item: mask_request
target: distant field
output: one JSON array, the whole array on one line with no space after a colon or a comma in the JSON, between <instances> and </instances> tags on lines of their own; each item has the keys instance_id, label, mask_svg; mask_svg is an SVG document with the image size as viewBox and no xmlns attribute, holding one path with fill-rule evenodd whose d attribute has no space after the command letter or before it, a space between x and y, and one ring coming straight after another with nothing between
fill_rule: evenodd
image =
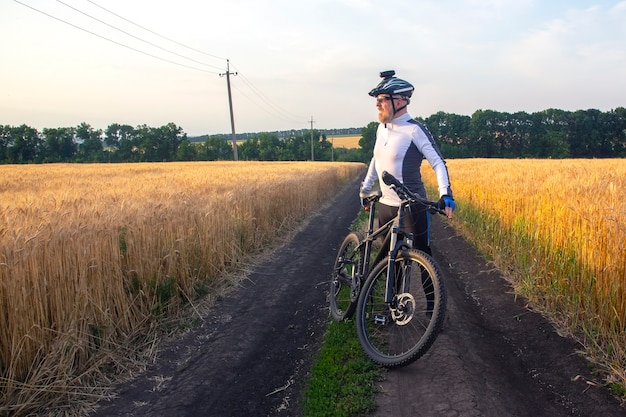
<instances>
[{"instance_id":1,"label":"distant field","mask_svg":"<svg viewBox=\"0 0 626 417\"><path fill-rule=\"evenodd\" d=\"M359 148L359 140L361 139L361 135L357 135L345 136L338 135L336 136L328 136L327 139L333 143L334 148L341 148L352 149Z\"/></svg>"}]
</instances>

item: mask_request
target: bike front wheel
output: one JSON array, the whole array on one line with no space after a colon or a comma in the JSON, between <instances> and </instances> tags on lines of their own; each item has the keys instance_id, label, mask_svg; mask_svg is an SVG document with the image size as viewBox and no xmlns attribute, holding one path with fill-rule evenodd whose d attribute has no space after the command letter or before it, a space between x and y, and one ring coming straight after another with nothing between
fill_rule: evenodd
<instances>
[{"instance_id":1,"label":"bike front wheel","mask_svg":"<svg viewBox=\"0 0 626 417\"><path fill-rule=\"evenodd\" d=\"M405 366L420 358L432 345L443 327L446 308L446 294L440 269L432 257L421 251L407 250L399 253L395 263L392 290L392 302L387 304L385 298L389 265L388 258L380 262L369 275L361 291L356 311L356 322L358 338L363 350L374 362L389 368Z\"/></svg>"},{"instance_id":2,"label":"bike front wheel","mask_svg":"<svg viewBox=\"0 0 626 417\"><path fill-rule=\"evenodd\" d=\"M332 318L337 321L342 321L352 316L356 308L360 287L359 269L362 267L364 253L360 244L363 239L362 235L357 232L351 232L346 237L339 248L333 269L330 285L329 296L330 313Z\"/></svg>"}]
</instances>

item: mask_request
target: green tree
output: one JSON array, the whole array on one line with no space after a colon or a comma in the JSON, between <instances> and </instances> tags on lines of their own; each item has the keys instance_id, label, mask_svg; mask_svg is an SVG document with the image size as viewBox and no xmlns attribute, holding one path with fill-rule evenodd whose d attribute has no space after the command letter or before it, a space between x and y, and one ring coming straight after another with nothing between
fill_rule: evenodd
<instances>
[{"instance_id":1,"label":"green tree","mask_svg":"<svg viewBox=\"0 0 626 417\"><path fill-rule=\"evenodd\" d=\"M535 130L535 124L531 115L526 112L521 111L511 114L504 114L505 135L504 136L505 140L501 155L502 157L517 158L524 157L529 146L532 137L538 133Z\"/></svg>"},{"instance_id":2,"label":"green tree","mask_svg":"<svg viewBox=\"0 0 626 417\"><path fill-rule=\"evenodd\" d=\"M282 155L281 155L284 160L290 160L294 161L299 160L305 160L303 149L307 149L307 143L302 135L295 135L295 134L282 139L282 147L283 145ZM309 155L310 153L310 146L309 149Z\"/></svg>"},{"instance_id":3,"label":"green tree","mask_svg":"<svg viewBox=\"0 0 626 417\"><path fill-rule=\"evenodd\" d=\"M42 133L45 138L45 151L44 162L72 162L77 152L77 145L75 141L75 129L70 127L65 128L54 128L50 129L44 128Z\"/></svg>"},{"instance_id":4,"label":"green tree","mask_svg":"<svg viewBox=\"0 0 626 417\"><path fill-rule=\"evenodd\" d=\"M320 135L320 140L316 144L315 154L316 156L316 160L325 161L330 161L332 156L332 144L327 138L326 134Z\"/></svg>"},{"instance_id":5,"label":"green tree","mask_svg":"<svg viewBox=\"0 0 626 417\"><path fill-rule=\"evenodd\" d=\"M573 158L585 158L598 157L602 156L602 143L604 139L603 124L600 111L595 109L589 109L587 110L579 110L572 113L570 119L568 126L568 139L570 147L570 153Z\"/></svg>"},{"instance_id":6,"label":"green tree","mask_svg":"<svg viewBox=\"0 0 626 417\"><path fill-rule=\"evenodd\" d=\"M340 148L335 148L333 152L334 152L334 161L341 162L367 162L363 160L363 151L359 148L352 149Z\"/></svg>"},{"instance_id":7,"label":"green tree","mask_svg":"<svg viewBox=\"0 0 626 417\"><path fill-rule=\"evenodd\" d=\"M173 161L176 156L178 147L183 140L188 138L185 132L184 134L182 128L170 122L168 124L156 129L157 143L158 141L157 155L158 161Z\"/></svg>"},{"instance_id":8,"label":"green tree","mask_svg":"<svg viewBox=\"0 0 626 417\"><path fill-rule=\"evenodd\" d=\"M233 160L233 149L230 142L227 139L215 136L210 138L210 135L202 145L200 153L202 155L202 159L209 160ZM238 157L240 152L238 147Z\"/></svg>"},{"instance_id":9,"label":"green tree","mask_svg":"<svg viewBox=\"0 0 626 417\"><path fill-rule=\"evenodd\" d=\"M613 157L626 157L626 108L622 107L619 107L612 111L613 115L613 122L612 127L610 131L613 139Z\"/></svg>"},{"instance_id":10,"label":"green tree","mask_svg":"<svg viewBox=\"0 0 626 417\"><path fill-rule=\"evenodd\" d=\"M11 126L7 125L0 125L0 163L4 163L8 162L9 154L8 154L11 141Z\"/></svg>"},{"instance_id":11,"label":"green tree","mask_svg":"<svg viewBox=\"0 0 626 417\"><path fill-rule=\"evenodd\" d=\"M506 127L507 115L502 113L491 110L478 110L471 115L470 132L470 142L469 146L473 156L484 157L502 157L506 148L507 143L510 139L510 133Z\"/></svg>"},{"instance_id":12,"label":"green tree","mask_svg":"<svg viewBox=\"0 0 626 417\"><path fill-rule=\"evenodd\" d=\"M376 139L376 134L379 122L370 122L367 126L362 129L361 133L362 137L359 141L359 145L363 152L363 161L368 161L372 159L374 146Z\"/></svg>"},{"instance_id":13,"label":"green tree","mask_svg":"<svg viewBox=\"0 0 626 417\"><path fill-rule=\"evenodd\" d=\"M132 126L128 125L122 125L117 123L113 123L105 129L104 143L107 147L112 148L116 150L120 147L120 142L126 141L130 141L134 138L135 130Z\"/></svg>"},{"instance_id":14,"label":"green tree","mask_svg":"<svg viewBox=\"0 0 626 417\"><path fill-rule=\"evenodd\" d=\"M300 133L302 134L297 134L285 140L286 144L290 151L290 160L297 160L301 161L310 160L311 151L310 134Z\"/></svg>"},{"instance_id":15,"label":"green tree","mask_svg":"<svg viewBox=\"0 0 626 417\"><path fill-rule=\"evenodd\" d=\"M266 161L275 161L279 160L280 151L283 147L283 144L278 138L275 134L265 133L261 133L259 136L259 160Z\"/></svg>"},{"instance_id":16,"label":"green tree","mask_svg":"<svg viewBox=\"0 0 626 417\"><path fill-rule=\"evenodd\" d=\"M465 158L471 156L468 143L469 142L471 117L450 113L446 113L441 111L423 120L423 122L429 129L438 143L441 151L444 156L448 158Z\"/></svg>"},{"instance_id":17,"label":"green tree","mask_svg":"<svg viewBox=\"0 0 626 417\"><path fill-rule=\"evenodd\" d=\"M192 161L198 159L198 154L197 149L195 145L189 142L190 141L186 138L181 141L178 147L176 155L176 160L181 161Z\"/></svg>"},{"instance_id":18,"label":"green tree","mask_svg":"<svg viewBox=\"0 0 626 417\"><path fill-rule=\"evenodd\" d=\"M44 146L44 141L40 136L38 131L24 124L18 127L10 127L7 137L8 146L7 149L8 162L13 163L18 163L41 162L42 151Z\"/></svg>"},{"instance_id":19,"label":"green tree","mask_svg":"<svg viewBox=\"0 0 626 417\"><path fill-rule=\"evenodd\" d=\"M136 130L136 138L135 145L139 154L139 160L146 162L162 162L173 161L176 157L178 147L182 140L187 138L187 134L183 134L182 129L172 123L156 128L152 128L145 125L138 126Z\"/></svg>"},{"instance_id":20,"label":"green tree","mask_svg":"<svg viewBox=\"0 0 626 417\"><path fill-rule=\"evenodd\" d=\"M566 133L558 130L549 130L544 133L536 137L530 151L526 156L529 156L539 158L553 158L557 159L564 158L569 158L569 145L566 139Z\"/></svg>"},{"instance_id":21,"label":"green tree","mask_svg":"<svg viewBox=\"0 0 626 417\"><path fill-rule=\"evenodd\" d=\"M108 149L113 155L113 160L117 162L130 162L138 160L138 154L136 144L136 130L131 126L114 123L108 126L105 130L104 143Z\"/></svg>"},{"instance_id":22,"label":"green tree","mask_svg":"<svg viewBox=\"0 0 626 417\"><path fill-rule=\"evenodd\" d=\"M601 131L599 151L599 155L598 156L603 158L610 157L623 156L624 154L626 127L626 110L622 107L608 112L604 112L599 115L599 121L600 125L599 130Z\"/></svg>"},{"instance_id":23,"label":"green tree","mask_svg":"<svg viewBox=\"0 0 626 417\"><path fill-rule=\"evenodd\" d=\"M535 126L535 133L531 139L528 151L528 156L544 158L543 157L565 158L570 157L570 128L572 116L570 112L551 108L533 114Z\"/></svg>"},{"instance_id":24,"label":"green tree","mask_svg":"<svg viewBox=\"0 0 626 417\"><path fill-rule=\"evenodd\" d=\"M96 162L104 160L102 136L103 134L102 130L96 130L83 121L76 129L76 139L78 143L78 156L80 161L85 162Z\"/></svg>"},{"instance_id":25,"label":"green tree","mask_svg":"<svg viewBox=\"0 0 626 417\"><path fill-rule=\"evenodd\" d=\"M241 160L259 160L259 141L258 137L254 137L243 142L238 146L238 155Z\"/></svg>"}]
</instances>

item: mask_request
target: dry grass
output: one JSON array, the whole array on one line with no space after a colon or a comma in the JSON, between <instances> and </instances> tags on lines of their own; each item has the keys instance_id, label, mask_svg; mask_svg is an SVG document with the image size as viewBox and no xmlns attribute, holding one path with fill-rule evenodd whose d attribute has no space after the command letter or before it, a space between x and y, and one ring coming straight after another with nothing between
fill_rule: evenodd
<instances>
[{"instance_id":1,"label":"dry grass","mask_svg":"<svg viewBox=\"0 0 626 417\"><path fill-rule=\"evenodd\" d=\"M19 416L54 408L54 415L72 415L71 405L92 400L104 394L98 387L112 375L121 373L135 362L140 363L155 341L155 330L160 322L200 296L212 293L225 273L243 267L250 254L257 253L293 228L364 168L362 164L334 163L298 163L212 162L205 163L0 166L0 415Z\"/></svg>"},{"instance_id":2,"label":"dry grass","mask_svg":"<svg viewBox=\"0 0 626 417\"><path fill-rule=\"evenodd\" d=\"M626 199L626 160L514 160L469 159L448 161L455 197L459 202L458 218L465 233L498 263L503 270L511 271L511 277L518 291L530 299L535 307L548 313L561 327L579 338L595 361L609 371L608 380L626 387ZM434 184L432 169L426 168L423 172L429 183Z\"/></svg>"}]
</instances>

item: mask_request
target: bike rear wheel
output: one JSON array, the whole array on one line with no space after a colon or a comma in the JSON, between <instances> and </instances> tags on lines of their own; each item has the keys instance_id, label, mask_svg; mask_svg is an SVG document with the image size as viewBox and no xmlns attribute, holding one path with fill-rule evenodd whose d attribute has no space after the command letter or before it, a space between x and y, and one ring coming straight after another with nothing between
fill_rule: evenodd
<instances>
[{"instance_id":1,"label":"bike rear wheel","mask_svg":"<svg viewBox=\"0 0 626 417\"><path fill-rule=\"evenodd\" d=\"M356 308L360 287L360 279L358 276L358 272L363 263L364 249L358 246L364 237L358 232L351 232L346 237L342 243L338 251L334 266L330 284L329 299L331 317L337 321L342 321L352 316Z\"/></svg>"},{"instance_id":2,"label":"bike rear wheel","mask_svg":"<svg viewBox=\"0 0 626 417\"><path fill-rule=\"evenodd\" d=\"M394 301L390 304L385 302L385 296L388 266L388 258L380 262L369 275L361 291L356 312L356 324L359 341L364 351L374 362L389 368L405 366L420 358L431 346L442 329L446 310L446 294L440 270L435 261L423 251L407 250L399 253L395 262Z\"/></svg>"}]
</instances>

